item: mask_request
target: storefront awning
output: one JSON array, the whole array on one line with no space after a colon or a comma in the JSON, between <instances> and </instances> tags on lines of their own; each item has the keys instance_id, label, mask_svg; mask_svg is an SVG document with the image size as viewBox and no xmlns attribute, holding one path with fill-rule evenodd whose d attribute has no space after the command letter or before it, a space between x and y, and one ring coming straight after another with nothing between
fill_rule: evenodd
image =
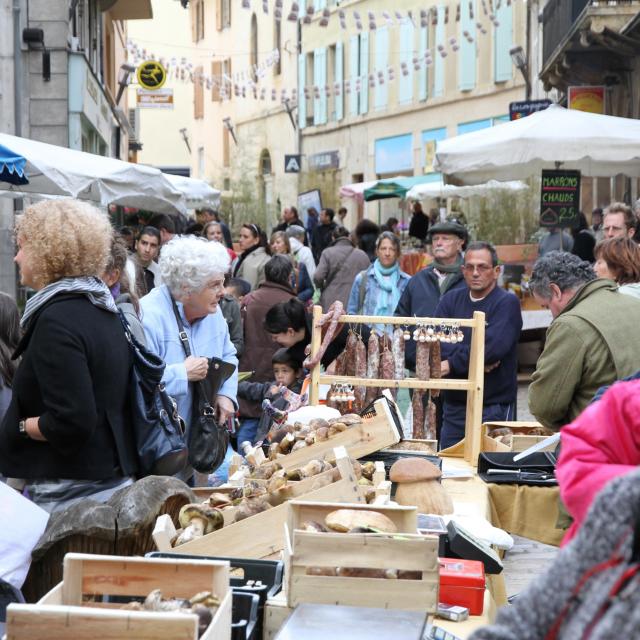
<instances>
[{"instance_id":1,"label":"storefront awning","mask_svg":"<svg viewBox=\"0 0 640 640\"><path fill-rule=\"evenodd\" d=\"M390 198L405 198L408 191L413 187L417 185L432 182L434 181L434 176L429 174L421 176L391 178L377 181L374 185L364 190L364 197L365 201L369 201Z\"/></svg>"},{"instance_id":2,"label":"storefront awning","mask_svg":"<svg viewBox=\"0 0 640 640\"><path fill-rule=\"evenodd\" d=\"M152 19L153 15L151 0L101 0L100 5L101 11L109 11L112 19L119 20Z\"/></svg>"},{"instance_id":3,"label":"storefront awning","mask_svg":"<svg viewBox=\"0 0 640 640\"><path fill-rule=\"evenodd\" d=\"M21 185L28 184L29 180L24 171L26 163L26 159L4 146L0 145L0 182L5 182L16 185Z\"/></svg>"},{"instance_id":4,"label":"storefront awning","mask_svg":"<svg viewBox=\"0 0 640 640\"><path fill-rule=\"evenodd\" d=\"M0 133L0 145L24 160L23 170L28 178L28 183L18 184L0 181L0 196L43 198L52 197L71 197L89 201L104 206L115 204L164 213L186 213L185 195L170 182L160 170L146 165L130 163L116 159Z\"/></svg>"}]
</instances>

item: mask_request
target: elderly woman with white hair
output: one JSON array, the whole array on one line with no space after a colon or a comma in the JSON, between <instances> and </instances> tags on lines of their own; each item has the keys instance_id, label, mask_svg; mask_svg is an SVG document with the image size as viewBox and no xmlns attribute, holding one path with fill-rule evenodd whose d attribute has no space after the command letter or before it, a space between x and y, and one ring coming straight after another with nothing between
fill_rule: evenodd
<instances>
[{"instance_id":1,"label":"elderly woman with white hair","mask_svg":"<svg viewBox=\"0 0 640 640\"><path fill-rule=\"evenodd\" d=\"M205 378L208 372L209 358L216 357L236 366L234 374L223 383L215 400L218 423L223 424L233 417L236 411L237 367L236 351L230 339L227 324L219 307L219 302L224 293L224 276L229 268L229 255L222 244L195 237L175 237L163 247L159 265L164 285L155 288L141 300L142 320L149 348L165 360L167 366L163 378L167 392L176 399L179 412L188 426L192 423L193 384ZM179 335L179 331L172 300L175 302L187 335L192 355L186 357Z\"/></svg>"}]
</instances>

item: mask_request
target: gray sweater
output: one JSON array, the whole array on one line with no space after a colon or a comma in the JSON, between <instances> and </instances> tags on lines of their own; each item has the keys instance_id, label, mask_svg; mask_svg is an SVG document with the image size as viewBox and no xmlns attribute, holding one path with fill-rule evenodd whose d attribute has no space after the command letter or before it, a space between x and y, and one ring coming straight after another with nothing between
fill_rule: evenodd
<instances>
[{"instance_id":1,"label":"gray sweater","mask_svg":"<svg viewBox=\"0 0 640 640\"><path fill-rule=\"evenodd\" d=\"M637 563L631 561L634 527L640 516L640 469L614 480L603 489L594 502L584 523L575 539L561 551L548 571L534 580L527 590L519 595L514 605L502 607L495 624L476 631L469 640L544 640L558 618L562 618L556 640L580 640L587 637L585 633L589 625L595 623L589 640L631 639L640 637L640 591L638 587L639 573L611 601L602 615L598 615L601 606L606 602L613 585L627 569ZM616 557L617 553L623 560L612 567L597 571L580 588L576 598L571 598L572 592L585 573L597 565Z\"/></svg>"}]
</instances>

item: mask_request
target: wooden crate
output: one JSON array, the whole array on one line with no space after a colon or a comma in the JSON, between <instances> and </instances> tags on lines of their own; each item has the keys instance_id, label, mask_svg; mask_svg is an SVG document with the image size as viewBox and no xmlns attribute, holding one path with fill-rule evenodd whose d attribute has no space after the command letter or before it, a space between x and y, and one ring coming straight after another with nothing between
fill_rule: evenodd
<instances>
[{"instance_id":1,"label":"wooden crate","mask_svg":"<svg viewBox=\"0 0 640 640\"><path fill-rule=\"evenodd\" d=\"M309 520L323 521L327 513L336 509L336 505L291 500L288 504L289 511L284 552L287 605L292 608L303 602L402 609L432 612L437 608L439 579L439 568L437 555L438 541L436 537L416 535L417 512L416 507L360 505L340 505L345 508L374 510L383 513L393 521L402 535L319 533L296 530L300 523ZM308 567L329 567L333 566L422 571L421 580L334 577L305 575Z\"/></svg>"},{"instance_id":2,"label":"wooden crate","mask_svg":"<svg viewBox=\"0 0 640 640\"><path fill-rule=\"evenodd\" d=\"M484 423L482 426L482 451L487 452L521 452L547 438L549 436L528 435L520 432L533 428L543 426L537 422L513 421L515 422L496 422ZM500 427L510 428L513 432L512 443L508 445L492 438L487 435L488 431ZM554 451L558 444L552 444L541 451Z\"/></svg>"},{"instance_id":3,"label":"wooden crate","mask_svg":"<svg viewBox=\"0 0 640 640\"><path fill-rule=\"evenodd\" d=\"M174 548L172 552L192 555L257 558L264 558L280 551L284 548L284 538L283 527L287 517L286 502L248 518L231 524L200 538ZM346 502L364 502L356 480L352 466L345 452L338 449L335 453L341 479L303 494L304 499L322 501L329 503ZM305 484L308 489L313 483Z\"/></svg>"},{"instance_id":4,"label":"wooden crate","mask_svg":"<svg viewBox=\"0 0 640 640\"><path fill-rule=\"evenodd\" d=\"M6 632L8 640L97 640L135 639L140 640L173 640L177 638L198 639L197 616L171 612L166 613L123 610L121 603L99 602L102 596L120 596L145 597L155 589L161 589L164 598L189 598L202 591L211 591L221 598L221 604L208 628L199 640L231 639L232 594L229 585L229 562L120 557L69 553L64 558L63 581L47 594L36 605L11 605L7 610Z\"/></svg>"},{"instance_id":5,"label":"wooden crate","mask_svg":"<svg viewBox=\"0 0 640 640\"><path fill-rule=\"evenodd\" d=\"M394 417L387 400L379 399L374 403L375 415L363 419L361 423L352 426L329 439L298 450L278 458L277 462L282 465L284 469L289 470L304 466L309 461L315 459L322 459L336 447L344 446L351 457L357 459L399 442L401 438L399 429L395 422Z\"/></svg>"}]
</instances>

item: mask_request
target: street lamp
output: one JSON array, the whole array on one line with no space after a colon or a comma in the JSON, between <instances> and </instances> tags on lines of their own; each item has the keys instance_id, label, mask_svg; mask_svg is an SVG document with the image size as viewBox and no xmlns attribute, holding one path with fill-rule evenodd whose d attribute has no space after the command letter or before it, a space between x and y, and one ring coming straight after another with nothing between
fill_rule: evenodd
<instances>
[{"instance_id":1,"label":"street lamp","mask_svg":"<svg viewBox=\"0 0 640 640\"><path fill-rule=\"evenodd\" d=\"M223 123L225 127L230 133L230 134L233 139L236 146L238 145L238 141L237 140L232 122L230 117L226 117L224 118L223 119Z\"/></svg>"},{"instance_id":2,"label":"street lamp","mask_svg":"<svg viewBox=\"0 0 640 640\"><path fill-rule=\"evenodd\" d=\"M293 111L295 108L291 103L289 99L288 98L284 100L284 106L287 113L290 119L294 131L297 130L296 123L293 115Z\"/></svg>"},{"instance_id":3,"label":"street lamp","mask_svg":"<svg viewBox=\"0 0 640 640\"><path fill-rule=\"evenodd\" d=\"M187 128L185 127L180 129L179 130L179 131L188 150L189 154L191 154L191 149L187 132Z\"/></svg>"},{"instance_id":4,"label":"street lamp","mask_svg":"<svg viewBox=\"0 0 640 640\"><path fill-rule=\"evenodd\" d=\"M531 96L531 85L529 75L528 63L526 54L521 46L517 46L510 49L509 53L514 66L521 72L526 84L526 99L529 100Z\"/></svg>"},{"instance_id":5,"label":"street lamp","mask_svg":"<svg viewBox=\"0 0 640 640\"><path fill-rule=\"evenodd\" d=\"M116 98L116 105L119 104L121 98L130 81L130 77L133 72L135 72L136 68L134 65L127 63L123 63L120 67L117 80L118 84L118 92Z\"/></svg>"}]
</instances>

